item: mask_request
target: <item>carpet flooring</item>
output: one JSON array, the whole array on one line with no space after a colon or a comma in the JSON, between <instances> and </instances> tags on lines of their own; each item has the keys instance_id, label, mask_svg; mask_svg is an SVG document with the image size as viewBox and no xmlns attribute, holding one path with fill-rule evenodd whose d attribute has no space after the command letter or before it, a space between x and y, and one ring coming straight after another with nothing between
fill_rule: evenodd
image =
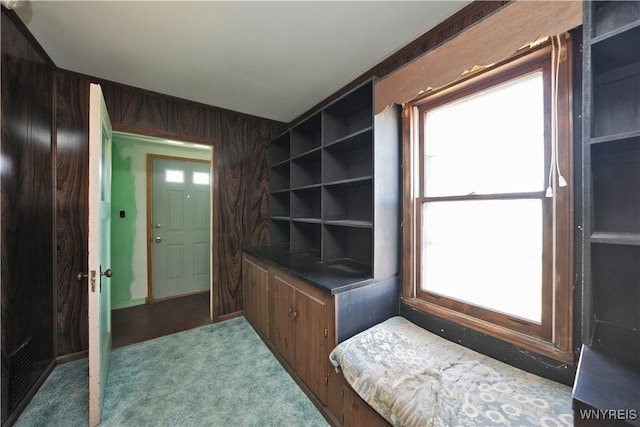
<instances>
[{"instance_id":1,"label":"carpet flooring","mask_svg":"<svg viewBox=\"0 0 640 427\"><path fill-rule=\"evenodd\" d=\"M279 426L327 426L325 419L287 373L244 318L240 317L222 322L120 348L113 351L105 395L101 426ZM16 427L37 426L86 426L88 422L88 361L84 359L57 366L17 421Z\"/></svg>"}]
</instances>

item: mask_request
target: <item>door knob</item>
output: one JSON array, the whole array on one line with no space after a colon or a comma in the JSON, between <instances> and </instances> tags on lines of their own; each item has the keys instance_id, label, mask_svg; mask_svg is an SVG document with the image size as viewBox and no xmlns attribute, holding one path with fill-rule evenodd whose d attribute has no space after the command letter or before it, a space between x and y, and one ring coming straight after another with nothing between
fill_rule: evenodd
<instances>
[{"instance_id":1,"label":"door knob","mask_svg":"<svg viewBox=\"0 0 640 427\"><path fill-rule=\"evenodd\" d=\"M110 268L101 273L101 276L106 276L107 278L111 278L112 276L112 271Z\"/></svg>"},{"instance_id":2,"label":"door knob","mask_svg":"<svg viewBox=\"0 0 640 427\"><path fill-rule=\"evenodd\" d=\"M158 237L155 238L156 243L160 243L162 240L162 238L158 236Z\"/></svg>"},{"instance_id":3,"label":"door knob","mask_svg":"<svg viewBox=\"0 0 640 427\"><path fill-rule=\"evenodd\" d=\"M163 226L159 223L157 223L156 225L155 223L155 228L159 229L160 228Z\"/></svg>"}]
</instances>

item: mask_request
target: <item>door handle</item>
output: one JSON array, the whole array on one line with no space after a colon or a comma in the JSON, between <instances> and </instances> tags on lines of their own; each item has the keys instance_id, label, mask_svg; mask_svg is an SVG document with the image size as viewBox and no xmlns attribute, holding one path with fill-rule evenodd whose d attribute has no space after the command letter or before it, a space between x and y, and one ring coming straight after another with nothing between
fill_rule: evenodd
<instances>
[{"instance_id":1,"label":"door handle","mask_svg":"<svg viewBox=\"0 0 640 427\"><path fill-rule=\"evenodd\" d=\"M163 226L159 223L157 223L156 225L155 223L155 228L159 229L160 228Z\"/></svg>"},{"instance_id":2,"label":"door handle","mask_svg":"<svg viewBox=\"0 0 640 427\"><path fill-rule=\"evenodd\" d=\"M158 237L155 238L156 243L160 243L162 240L162 238L158 236Z\"/></svg>"},{"instance_id":3,"label":"door handle","mask_svg":"<svg viewBox=\"0 0 640 427\"><path fill-rule=\"evenodd\" d=\"M112 270L109 268L103 272L99 273L102 275L100 276L106 276L107 278L111 278L112 276Z\"/></svg>"}]
</instances>

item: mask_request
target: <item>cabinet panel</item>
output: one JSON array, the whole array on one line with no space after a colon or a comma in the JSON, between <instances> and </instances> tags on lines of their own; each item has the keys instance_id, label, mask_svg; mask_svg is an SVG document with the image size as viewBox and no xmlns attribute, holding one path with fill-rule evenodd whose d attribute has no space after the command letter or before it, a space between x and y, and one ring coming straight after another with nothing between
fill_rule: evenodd
<instances>
[{"instance_id":1,"label":"cabinet panel","mask_svg":"<svg viewBox=\"0 0 640 427\"><path fill-rule=\"evenodd\" d=\"M296 295L294 318L296 329L296 370L298 374L320 400L323 404L327 404L327 389L325 384L327 372L326 358L327 354L325 331L326 319L326 299L315 297L299 290Z\"/></svg>"},{"instance_id":2,"label":"cabinet panel","mask_svg":"<svg viewBox=\"0 0 640 427\"><path fill-rule=\"evenodd\" d=\"M350 387L344 385L342 390L343 398L343 427L359 427L363 426L372 427L387 427L388 425L376 412L363 401L359 397Z\"/></svg>"},{"instance_id":3,"label":"cabinet panel","mask_svg":"<svg viewBox=\"0 0 640 427\"><path fill-rule=\"evenodd\" d=\"M271 276L271 285L273 297L272 311L274 328L273 333L272 340L278 352L294 370L296 369L295 346L295 336L296 338L295 324L292 319L294 310L296 288L285 278L279 272L275 271Z\"/></svg>"},{"instance_id":4,"label":"cabinet panel","mask_svg":"<svg viewBox=\"0 0 640 427\"><path fill-rule=\"evenodd\" d=\"M269 337L269 302L268 298L269 292L269 283L268 271L258 265L254 265L253 269L254 285L254 291L253 296L256 325L261 333L268 339Z\"/></svg>"},{"instance_id":5,"label":"cabinet panel","mask_svg":"<svg viewBox=\"0 0 640 427\"><path fill-rule=\"evenodd\" d=\"M244 299L243 304L246 317L251 321L254 326L264 337L269 338L269 302L268 298L269 290L269 283L268 270L262 267L245 255L243 258L243 269L242 273L243 291L243 295Z\"/></svg>"}]
</instances>

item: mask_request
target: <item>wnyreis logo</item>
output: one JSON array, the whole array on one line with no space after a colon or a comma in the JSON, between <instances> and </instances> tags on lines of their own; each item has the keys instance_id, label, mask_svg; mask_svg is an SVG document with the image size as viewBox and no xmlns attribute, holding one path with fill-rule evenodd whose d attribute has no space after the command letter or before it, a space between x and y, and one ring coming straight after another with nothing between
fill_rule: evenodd
<instances>
[{"instance_id":1,"label":"wnyreis logo","mask_svg":"<svg viewBox=\"0 0 640 427\"><path fill-rule=\"evenodd\" d=\"M635 409L628 410L628 409L617 409L604 410L588 409L579 410L579 415L582 420L600 420L604 421L619 420L627 421L632 420L636 420L638 417L638 411Z\"/></svg>"}]
</instances>

